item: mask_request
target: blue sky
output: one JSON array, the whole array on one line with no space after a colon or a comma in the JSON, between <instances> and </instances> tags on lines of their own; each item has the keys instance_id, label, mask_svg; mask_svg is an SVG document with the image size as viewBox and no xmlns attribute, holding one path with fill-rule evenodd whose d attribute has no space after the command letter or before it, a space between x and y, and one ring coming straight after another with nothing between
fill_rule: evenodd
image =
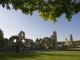
<instances>
[{"instance_id":1,"label":"blue sky","mask_svg":"<svg viewBox=\"0 0 80 60\"><path fill-rule=\"evenodd\" d=\"M18 10L19 11L16 11L12 9L13 10L8 10L4 8L3 9L0 5L0 27L3 31L4 33L4 37L7 37L8 38L12 36L13 35L17 35L20 31L24 31L26 35L26 38L29 38L35 40L38 36L38 38L49 37L52 35L53 31L57 31L58 41L64 41L66 37L69 39L69 35L72 34L74 39L75 40L79 40L80 38L80 13L77 14L73 16L71 23L70 21L69 23L63 14L59 19L58 17L58 21L56 23L52 23L48 21L44 21L43 18L39 17L37 12L34 12L34 14L32 16L23 14L22 12Z\"/></svg>"}]
</instances>

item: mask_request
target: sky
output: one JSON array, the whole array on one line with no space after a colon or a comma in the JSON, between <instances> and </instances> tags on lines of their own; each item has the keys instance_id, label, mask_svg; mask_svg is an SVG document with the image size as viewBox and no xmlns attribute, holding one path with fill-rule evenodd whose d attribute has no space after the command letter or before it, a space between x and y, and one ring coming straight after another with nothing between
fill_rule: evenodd
<instances>
[{"instance_id":1,"label":"sky","mask_svg":"<svg viewBox=\"0 0 80 60\"><path fill-rule=\"evenodd\" d=\"M27 15L23 14L20 10L16 11L12 9L10 10L6 10L8 9L2 8L0 5L0 27L4 33L4 37L7 38L8 38L14 35L19 35L17 34L21 31L24 31L26 35L26 38L33 39L35 41L36 38L50 37L53 33L53 31L56 31L57 32L58 40L59 41L64 41L66 37L67 38L69 39L70 34L74 35L73 36L73 39L76 40L80 40L80 13L77 14L72 17L72 21L70 22L69 23L65 17L65 15L63 15L56 20L59 20L55 23L53 23L49 21L44 21L44 19L39 16L37 12L34 12L33 15Z\"/></svg>"}]
</instances>

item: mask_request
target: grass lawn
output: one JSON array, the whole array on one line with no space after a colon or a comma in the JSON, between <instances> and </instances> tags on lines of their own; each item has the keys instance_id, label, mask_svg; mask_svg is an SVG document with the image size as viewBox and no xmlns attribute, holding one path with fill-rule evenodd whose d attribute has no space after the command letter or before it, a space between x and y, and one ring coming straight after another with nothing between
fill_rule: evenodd
<instances>
[{"instance_id":1,"label":"grass lawn","mask_svg":"<svg viewBox=\"0 0 80 60\"><path fill-rule=\"evenodd\" d=\"M20 54L12 53L0 53L0 60L80 60L80 51L55 51L51 52L44 52L30 53L18 53Z\"/></svg>"}]
</instances>

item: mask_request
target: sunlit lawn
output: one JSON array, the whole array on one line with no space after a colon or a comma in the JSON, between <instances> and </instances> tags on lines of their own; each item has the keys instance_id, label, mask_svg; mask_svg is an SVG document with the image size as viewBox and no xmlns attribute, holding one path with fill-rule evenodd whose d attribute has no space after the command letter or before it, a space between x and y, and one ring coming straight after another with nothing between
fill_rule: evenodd
<instances>
[{"instance_id":1,"label":"sunlit lawn","mask_svg":"<svg viewBox=\"0 0 80 60\"><path fill-rule=\"evenodd\" d=\"M55 51L51 52L44 52L30 53L18 53L20 54L12 53L0 53L0 60L80 60L80 51Z\"/></svg>"}]
</instances>

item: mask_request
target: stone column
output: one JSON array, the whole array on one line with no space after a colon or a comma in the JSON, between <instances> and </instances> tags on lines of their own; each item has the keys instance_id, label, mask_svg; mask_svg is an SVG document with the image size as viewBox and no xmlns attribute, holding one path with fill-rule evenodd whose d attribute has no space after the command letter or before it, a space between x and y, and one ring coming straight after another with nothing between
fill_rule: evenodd
<instances>
[{"instance_id":1,"label":"stone column","mask_svg":"<svg viewBox=\"0 0 80 60\"><path fill-rule=\"evenodd\" d=\"M74 43L72 34L70 34L70 37L71 47L74 47Z\"/></svg>"}]
</instances>

